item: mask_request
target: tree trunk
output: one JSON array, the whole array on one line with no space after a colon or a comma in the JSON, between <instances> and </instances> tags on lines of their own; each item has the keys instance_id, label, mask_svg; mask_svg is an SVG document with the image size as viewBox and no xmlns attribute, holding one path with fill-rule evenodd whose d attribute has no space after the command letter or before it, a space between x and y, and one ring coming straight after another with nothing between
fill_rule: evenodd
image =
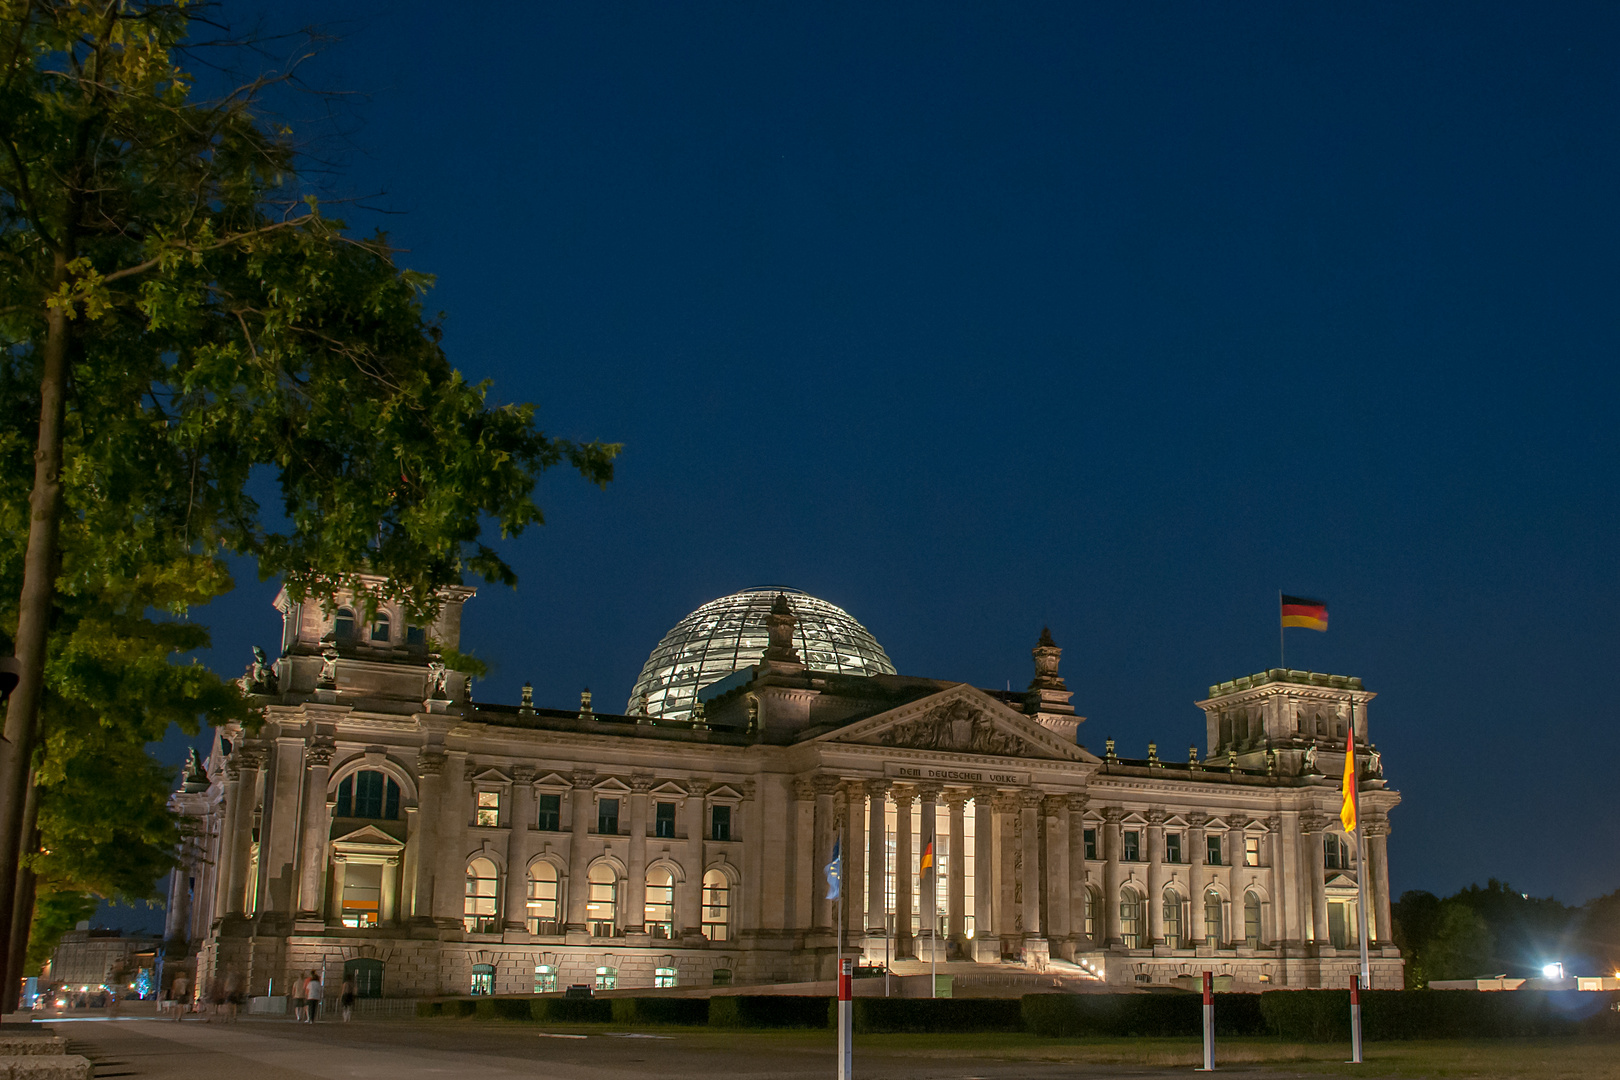
<instances>
[{"instance_id":1,"label":"tree trunk","mask_svg":"<svg viewBox=\"0 0 1620 1080\"><path fill-rule=\"evenodd\" d=\"M16 1012L20 999L22 974L25 970L26 958L35 903L37 880L33 870L20 866L9 935L8 970L15 975L0 986L0 1015ZM21 854L27 855L38 851L40 844L40 832L37 825L38 805L38 792L31 772L26 798L21 832L25 839Z\"/></svg>"},{"instance_id":2,"label":"tree trunk","mask_svg":"<svg viewBox=\"0 0 1620 1080\"><path fill-rule=\"evenodd\" d=\"M24 811L32 754L43 698L47 638L58 566L58 546L62 492L60 475L63 447L63 423L70 327L64 309L47 308L35 481L30 499L31 511L15 649L20 681L10 697L0 749L0 927L9 932L15 906ZM69 255L61 249L55 255L52 294L67 280ZM0 985L9 985L21 972L12 968L8 955Z\"/></svg>"}]
</instances>

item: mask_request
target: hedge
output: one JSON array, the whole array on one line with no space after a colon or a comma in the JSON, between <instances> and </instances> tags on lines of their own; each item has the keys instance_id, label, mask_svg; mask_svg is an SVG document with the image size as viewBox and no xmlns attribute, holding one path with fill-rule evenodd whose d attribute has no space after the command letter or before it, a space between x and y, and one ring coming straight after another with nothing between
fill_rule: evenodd
<instances>
[{"instance_id":1,"label":"hedge","mask_svg":"<svg viewBox=\"0 0 1620 1080\"><path fill-rule=\"evenodd\" d=\"M1015 1032L1023 1030L1020 1003L1017 999L918 999L859 997L852 1001L853 1027L856 1033L907 1032Z\"/></svg>"},{"instance_id":2,"label":"hedge","mask_svg":"<svg viewBox=\"0 0 1620 1080\"><path fill-rule=\"evenodd\" d=\"M1485 992L1466 990L1362 990L1363 1037L1373 1040L1514 1037L1620 1033L1620 1015L1613 1008L1620 1000L1620 992L1522 990ZM1315 1041L1349 1041L1349 990L1270 991L1261 996L1260 1006L1269 1031L1285 1038Z\"/></svg>"},{"instance_id":3,"label":"hedge","mask_svg":"<svg viewBox=\"0 0 1620 1080\"><path fill-rule=\"evenodd\" d=\"M606 999L575 999L556 997L536 997L527 999L532 1020L548 1023L608 1023L614 1019L613 1001Z\"/></svg>"},{"instance_id":4,"label":"hedge","mask_svg":"<svg viewBox=\"0 0 1620 1080\"><path fill-rule=\"evenodd\" d=\"M1026 995L1020 1000L1024 1030L1048 1037L1138 1037L1195 1036L1202 1032L1202 994L1173 992L1125 994L1115 993L1077 994L1046 993ZM1253 1035L1267 1033L1257 994L1223 993L1214 995L1217 1034L1223 1036Z\"/></svg>"},{"instance_id":5,"label":"hedge","mask_svg":"<svg viewBox=\"0 0 1620 1080\"><path fill-rule=\"evenodd\" d=\"M709 1023L709 999L699 998L647 997L611 998L611 1017L615 1024L670 1025L695 1026Z\"/></svg>"},{"instance_id":6,"label":"hedge","mask_svg":"<svg viewBox=\"0 0 1620 1080\"><path fill-rule=\"evenodd\" d=\"M732 995L712 997L709 1002L708 1022L711 1027L744 1028L828 1028L832 1026L829 1014L829 998L821 996Z\"/></svg>"}]
</instances>

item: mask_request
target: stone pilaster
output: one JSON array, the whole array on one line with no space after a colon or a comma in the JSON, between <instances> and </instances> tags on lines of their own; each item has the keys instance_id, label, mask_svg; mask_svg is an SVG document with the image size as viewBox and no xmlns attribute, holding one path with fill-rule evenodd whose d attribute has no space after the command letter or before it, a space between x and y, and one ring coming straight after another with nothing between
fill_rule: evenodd
<instances>
[{"instance_id":1,"label":"stone pilaster","mask_svg":"<svg viewBox=\"0 0 1620 1080\"><path fill-rule=\"evenodd\" d=\"M316 736L305 749L304 757L306 766L304 820L301 860L303 864L300 887L299 915L302 919L321 920L325 913L322 891L330 834L330 823L328 815L327 791L331 760L336 746L330 737ZM334 905L341 906L341 895Z\"/></svg>"},{"instance_id":2,"label":"stone pilaster","mask_svg":"<svg viewBox=\"0 0 1620 1080\"><path fill-rule=\"evenodd\" d=\"M887 933L886 918L886 808L890 782L885 780L867 781L866 794L870 801L868 810L867 893L865 928L867 936L882 936Z\"/></svg>"},{"instance_id":3,"label":"stone pilaster","mask_svg":"<svg viewBox=\"0 0 1620 1080\"><path fill-rule=\"evenodd\" d=\"M993 805L997 790L986 785L973 788L975 823L975 919L974 958L981 962L997 962L1002 954L998 934L997 884L995 858L995 821Z\"/></svg>"},{"instance_id":4,"label":"stone pilaster","mask_svg":"<svg viewBox=\"0 0 1620 1080\"><path fill-rule=\"evenodd\" d=\"M908 785L895 785L890 795L896 807L895 924L895 958L912 958L915 954L912 923L914 881L912 871L912 822L914 790Z\"/></svg>"},{"instance_id":5,"label":"stone pilaster","mask_svg":"<svg viewBox=\"0 0 1620 1080\"><path fill-rule=\"evenodd\" d=\"M1084 836L1085 826L1084 811L1089 801L1088 795L1069 795L1067 802L1069 868L1068 905L1070 924L1070 938L1078 948L1095 948L1096 944L1085 937L1085 909L1088 893L1086 849Z\"/></svg>"},{"instance_id":6,"label":"stone pilaster","mask_svg":"<svg viewBox=\"0 0 1620 1080\"><path fill-rule=\"evenodd\" d=\"M530 829L535 815L533 795L534 768L518 764L511 769L513 777L511 803L508 812L507 876L503 914L503 929L508 934L525 935L527 931L528 846Z\"/></svg>"},{"instance_id":7,"label":"stone pilaster","mask_svg":"<svg viewBox=\"0 0 1620 1080\"><path fill-rule=\"evenodd\" d=\"M857 942L865 928L865 860L863 852L865 792L863 782L852 780L844 783L840 792L839 830L842 837L843 868L843 928L846 941Z\"/></svg>"},{"instance_id":8,"label":"stone pilaster","mask_svg":"<svg viewBox=\"0 0 1620 1080\"><path fill-rule=\"evenodd\" d=\"M417 829L414 838L414 852L409 852L411 867L409 877L414 877L411 915L418 919L432 919L439 853L439 823L443 774L445 759L443 754L433 750L423 749L417 756L418 798Z\"/></svg>"},{"instance_id":9,"label":"stone pilaster","mask_svg":"<svg viewBox=\"0 0 1620 1080\"><path fill-rule=\"evenodd\" d=\"M570 817L569 877L566 900L565 934L588 935L587 906L589 895L588 872L591 843L590 833L594 809L594 773L582 770L571 775Z\"/></svg>"},{"instance_id":10,"label":"stone pilaster","mask_svg":"<svg viewBox=\"0 0 1620 1080\"><path fill-rule=\"evenodd\" d=\"M1165 882L1164 845L1164 824L1167 814L1161 809L1152 809L1146 815L1147 895L1146 899L1149 944L1156 947L1166 945L1163 906Z\"/></svg>"},{"instance_id":11,"label":"stone pilaster","mask_svg":"<svg viewBox=\"0 0 1620 1080\"><path fill-rule=\"evenodd\" d=\"M1040 821L1044 796L1040 791L1025 790L1019 793L1019 814L1021 819L1022 905L1023 936L1026 941L1044 938L1044 926L1040 901L1042 888L1040 829Z\"/></svg>"},{"instance_id":12,"label":"stone pilaster","mask_svg":"<svg viewBox=\"0 0 1620 1080\"><path fill-rule=\"evenodd\" d=\"M1122 834L1121 824L1125 815L1122 807L1108 807L1103 810L1104 822L1101 839L1104 843L1104 868L1103 923L1106 927L1105 947L1118 948L1123 946L1120 907Z\"/></svg>"},{"instance_id":13,"label":"stone pilaster","mask_svg":"<svg viewBox=\"0 0 1620 1080\"><path fill-rule=\"evenodd\" d=\"M1327 905L1325 890L1325 857L1324 842L1329 820L1325 814L1308 814L1301 817L1301 825L1306 841L1304 846L1307 863L1306 871L1310 889L1312 924L1309 939L1318 949L1331 944L1328 932Z\"/></svg>"},{"instance_id":14,"label":"stone pilaster","mask_svg":"<svg viewBox=\"0 0 1620 1080\"><path fill-rule=\"evenodd\" d=\"M1069 893L1071 882L1069 867L1070 857L1068 795L1052 795L1045 798L1042 805L1045 823L1044 868L1042 876L1042 889L1043 906L1046 916L1043 922L1049 939L1055 942L1069 937L1071 932Z\"/></svg>"},{"instance_id":15,"label":"stone pilaster","mask_svg":"<svg viewBox=\"0 0 1620 1080\"><path fill-rule=\"evenodd\" d=\"M220 827L214 910L217 917L231 913L231 884L235 877L235 861L238 855L237 831L241 810L241 767L236 753L225 764L225 778L223 788L223 816Z\"/></svg>"},{"instance_id":16,"label":"stone pilaster","mask_svg":"<svg viewBox=\"0 0 1620 1080\"><path fill-rule=\"evenodd\" d=\"M1186 935L1193 949L1203 948L1206 943L1206 935L1204 913L1206 882L1205 873L1207 850L1205 829L1208 819L1207 813L1195 812L1187 815L1188 829L1189 890L1190 896L1189 924L1186 928Z\"/></svg>"}]
</instances>

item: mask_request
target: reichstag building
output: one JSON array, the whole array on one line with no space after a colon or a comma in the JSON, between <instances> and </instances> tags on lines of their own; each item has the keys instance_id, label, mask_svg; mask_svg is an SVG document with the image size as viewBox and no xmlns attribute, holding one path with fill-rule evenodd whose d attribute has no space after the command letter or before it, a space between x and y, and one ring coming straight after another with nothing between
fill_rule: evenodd
<instances>
[{"instance_id":1,"label":"reichstag building","mask_svg":"<svg viewBox=\"0 0 1620 1080\"><path fill-rule=\"evenodd\" d=\"M278 660L259 653L241 681L265 719L256 732L221 727L209 757L194 761L174 799L192 828L169 902L169 957L192 957L200 987L222 980L264 995L310 969L355 978L362 995L539 994L582 983L605 989L792 983L832 978L838 937L866 963L920 974L932 963L962 980L1020 986L1020 978L1167 986L1211 968L1237 988L1345 986L1358 966L1358 879L1366 873L1373 985L1402 986L1402 959L1392 943L1386 848L1388 813L1398 802L1372 744L1357 743L1366 862L1336 817L1349 722L1364 736L1369 693L1358 679L1277 668L1209 687L1200 739L1181 761L1151 745L1146 759L1086 748L1052 637L1040 634L1028 690L1006 691L899 674L878 642L843 609L790 589L747 590L708 603L681 621L653 650L621 714L598 712L587 693L576 708L552 708L469 700L467 678L441 665L429 642L457 647L469 589L453 589L432 627L412 626L386 605L367 623L356 604L330 610L278 597L284 627ZM843 855L843 904L828 901L825 871L836 842ZM932 844L935 868L919 880L919 861Z\"/></svg>"}]
</instances>

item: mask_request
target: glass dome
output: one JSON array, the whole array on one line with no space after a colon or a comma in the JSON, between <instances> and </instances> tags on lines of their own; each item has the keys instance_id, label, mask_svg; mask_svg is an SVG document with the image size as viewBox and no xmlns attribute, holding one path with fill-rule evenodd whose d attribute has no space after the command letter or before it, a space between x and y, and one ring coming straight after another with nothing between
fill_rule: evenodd
<instances>
[{"instance_id":1,"label":"glass dome","mask_svg":"<svg viewBox=\"0 0 1620 1080\"><path fill-rule=\"evenodd\" d=\"M759 661L768 645L765 619L777 594L785 594L796 621L794 644L803 662L813 670L865 676L897 673L882 647L862 625L839 607L799 591L785 588L752 588L711 601L684 618L666 634L648 658L632 690L626 713L673 720L690 720L698 690Z\"/></svg>"}]
</instances>

